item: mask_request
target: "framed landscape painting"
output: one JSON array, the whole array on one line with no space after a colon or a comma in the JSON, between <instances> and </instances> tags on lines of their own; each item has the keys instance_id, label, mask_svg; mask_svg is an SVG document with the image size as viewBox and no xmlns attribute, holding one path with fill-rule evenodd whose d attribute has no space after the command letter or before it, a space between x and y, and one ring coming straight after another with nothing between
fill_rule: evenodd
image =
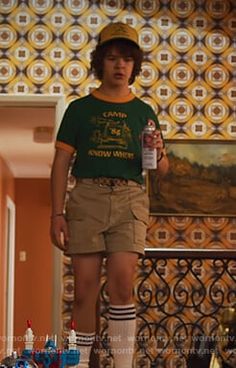
<instances>
[{"instance_id":1,"label":"framed landscape painting","mask_svg":"<svg viewBox=\"0 0 236 368\"><path fill-rule=\"evenodd\" d=\"M170 163L170 169L167 175L163 179L159 180L156 170L149 170L147 177L147 183L150 201L150 210L151 214L155 214L173 216L222 216L220 217L236 216L236 141L220 141L216 140L212 141L208 140L203 141L181 140L166 140L166 148Z\"/></svg>"}]
</instances>

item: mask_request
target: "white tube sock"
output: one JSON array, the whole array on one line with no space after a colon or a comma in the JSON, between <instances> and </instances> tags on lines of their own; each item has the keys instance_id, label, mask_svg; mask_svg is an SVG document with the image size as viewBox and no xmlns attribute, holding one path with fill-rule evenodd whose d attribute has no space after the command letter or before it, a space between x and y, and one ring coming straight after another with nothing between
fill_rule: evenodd
<instances>
[{"instance_id":1,"label":"white tube sock","mask_svg":"<svg viewBox=\"0 0 236 368\"><path fill-rule=\"evenodd\" d=\"M76 332L76 340L77 346L80 352L80 355L79 368L89 368L89 364L91 349L93 344L95 340L95 331L94 333L90 333Z\"/></svg>"},{"instance_id":2,"label":"white tube sock","mask_svg":"<svg viewBox=\"0 0 236 368\"><path fill-rule=\"evenodd\" d=\"M136 312L134 304L128 305L110 305L109 312L109 321L108 332L110 340L110 343L115 364L115 368L132 368L132 364L134 351L135 342L136 324Z\"/></svg>"}]
</instances>

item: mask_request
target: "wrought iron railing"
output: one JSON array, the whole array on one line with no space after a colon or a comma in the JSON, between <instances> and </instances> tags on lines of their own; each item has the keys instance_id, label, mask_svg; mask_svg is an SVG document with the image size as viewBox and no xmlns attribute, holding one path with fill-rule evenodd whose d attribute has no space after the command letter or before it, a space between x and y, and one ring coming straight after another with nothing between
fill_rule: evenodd
<instances>
[{"instance_id":1,"label":"wrought iron railing","mask_svg":"<svg viewBox=\"0 0 236 368\"><path fill-rule=\"evenodd\" d=\"M145 258L140 260L135 285L135 297L137 305L137 333L135 363L135 368L184 368L189 366L188 360L196 351L195 347L204 342L205 346L211 347L211 342L216 342L216 335L221 313L224 308L236 303L236 251L219 249L213 250L171 249L146 249ZM104 275L101 291L101 298L100 311L101 315L100 330L100 368L113 367L107 335L108 301L106 290L106 279ZM211 349L207 349L204 354L211 354Z\"/></svg>"}]
</instances>

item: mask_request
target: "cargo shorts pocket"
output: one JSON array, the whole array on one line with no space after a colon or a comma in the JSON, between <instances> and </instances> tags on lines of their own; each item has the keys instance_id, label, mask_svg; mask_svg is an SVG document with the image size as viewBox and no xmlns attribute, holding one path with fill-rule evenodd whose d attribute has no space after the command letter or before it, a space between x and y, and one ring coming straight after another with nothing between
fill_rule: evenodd
<instances>
[{"instance_id":1,"label":"cargo shorts pocket","mask_svg":"<svg viewBox=\"0 0 236 368\"><path fill-rule=\"evenodd\" d=\"M134 242L137 244L141 244L145 246L146 235L147 231L147 227L149 223L149 211L145 208L141 207L132 207L131 210L134 217L134 227L133 225L134 233Z\"/></svg>"},{"instance_id":2,"label":"cargo shorts pocket","mask_svg":"<svg viewBox=\"0 0 236 368\"><path fill-rule=\"evenodd\" d=\"M73 200L69 199L66 206L66 218L68 227L69 239L69 252L73 253L73 248L75 244L80 244L81 242L81 236L80 238L81 230L81 225L83 222L85 217L84 216L83 209L81 212L81 209Z\"/></svg>"},{"instance_id":3,"label":"cargo shorts pocket","mask_svg":"<svg viewBox=\"0 0 236 368\"><path fill-rule=\"evenodd\" d=\"M133 206L131 209L132 212L134 217L137 221L143 222L146 226L149 224L149 211L145 208L141 207L137 207Z\"/></svg>"}]
</instances>

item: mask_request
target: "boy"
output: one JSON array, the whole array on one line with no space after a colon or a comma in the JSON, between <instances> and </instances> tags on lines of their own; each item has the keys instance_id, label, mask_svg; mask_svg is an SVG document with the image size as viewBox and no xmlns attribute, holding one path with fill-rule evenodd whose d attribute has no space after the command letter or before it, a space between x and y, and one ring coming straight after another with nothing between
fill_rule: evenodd
<instances>
[{"instance_id":1,"label":"boy","mask_svg":"<svg viewBox=\"0 0 236 368\"><path fill-rule=\"evenodd\" d=\"M110 303L109 314L109 335L116 368L132 368L136 322L135 306L132 296L134 274L139 255L144 255L146 231L149 218L149 208L148 197L142 186L143 181L141 159L141 132L148 121L154 122L157 128L148 144L157 150L157 168L159 175L165 175L168 169L168 160L164 151L164 145L158 121L151 107L133 95L129 87L140 72L143 55L138 43L138 35L134 29L126 24L118 22L109 24L100 33L97 48L92 52L91 68L101 82L100 87L87 96L73 101L65 112L56 140L56 151L51 174L52 200L51 237L54 244L72 258L75 281L75 295L73 315L78 331L78 344L81 354L80 368L88 367L91 348L95 337L96 305L100 284L100 276L103 257L106 256L107 288ZM69 166L75 151L76 156L71 173L76 179L76 185L70 194L65 213L63 212Z\"/></svg>"}]
</instances>

